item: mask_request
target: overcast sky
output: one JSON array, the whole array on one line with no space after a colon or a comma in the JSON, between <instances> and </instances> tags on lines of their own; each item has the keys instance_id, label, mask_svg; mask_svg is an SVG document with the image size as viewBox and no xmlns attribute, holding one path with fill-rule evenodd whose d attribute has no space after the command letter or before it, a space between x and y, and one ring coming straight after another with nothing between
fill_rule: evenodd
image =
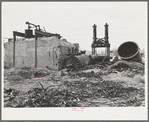
<instances>
[{"instance_id":1,"label":"overcast sky","mask_svg":"<svg viewBox=\"0 0 149 122\"><path fill-rule=\"evenodd\" d=\"M45 27L46 31L53 33L57 33L67 39L67 41L74 43L79 43L81 49L87 50L91 50L91 45L93 41L93 24L97 25L97 38L103 38L105 29L104 26L107 22L109 26L109 41L111 45L111 49L118 48L121 43L128 41L133 41L137 43L141 49L146 46L147 38L147 2L2 2L2 38L13 38L13 31L17 31L22 32L27 28L26 21L36 24L40 25L41 27Z\"/></svg>"}]
</instances>

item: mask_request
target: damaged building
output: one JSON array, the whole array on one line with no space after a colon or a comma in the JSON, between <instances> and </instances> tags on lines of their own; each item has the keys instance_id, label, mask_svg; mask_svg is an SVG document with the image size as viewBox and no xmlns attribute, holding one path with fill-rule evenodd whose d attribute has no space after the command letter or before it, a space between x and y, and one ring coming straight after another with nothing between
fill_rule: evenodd
<instances>
[{"instance_id":1,"label":"damaged building","mask_svg":"<svg viewBox=\"0 0 149 122\"><path fill-rule=\"evenodd\" d=\"M4 60L5 64L3 65L8 68L17 67L15 68L26 67L47 67L50 69L56 70L60 70L64 68L65 58L69 56L70 55L78 54L79 52L79 44L77 43L71 43L66 40L67 39L61 38L58 34L54 34L43 32L39 29L37 29L37 26L30 23L25 23L29 26L27 30L25 30L25 34L23 33L17 32L13 32L14 36L14 37L13 41L10 41L4 44L4 51L5 55ZM32 34L32 30L30 30L30 26L32 25L36 27L35 34L35 35ZM16 39L16 36L26 37L24 38ZM31 38L25 38L27 37L33 37ZM38 39L37 37L38 35Z\"/></svg>"}]
</instances>

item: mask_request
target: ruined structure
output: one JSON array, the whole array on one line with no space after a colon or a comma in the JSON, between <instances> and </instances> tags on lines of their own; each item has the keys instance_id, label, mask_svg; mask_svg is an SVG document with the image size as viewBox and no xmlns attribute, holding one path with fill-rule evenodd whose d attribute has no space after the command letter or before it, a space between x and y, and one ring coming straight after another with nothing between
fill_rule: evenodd
<instances>
[{"instance_id":1,"label":"ruined structure","mask_svg":"<svg viewBox=\"0 0 149 122\"><path fill-rule=\"evenodd\" d=\"M56 37L41 37L43 38L39 38L37 42L37 67L43 67L47 66L51 69L58 70L62 69L64 66L64 60L69 54L73 54L78 53L78 45L73 44L68 42L64 39L59 39ZM15 67L34 67L35 65L35 39L33 38L29 39L25 39L21 41L17 41L15 47ZM9 42L5 43L5 62L7 67L13 67L13 42Z\"/></svg>"},{"instance_id":2,"label":"ruined structure","mask_svg":"<svg viewBox=\"0 0 149 122\"><path fill-rule=\"evenodd\" d=\"M10 68L14 67L18 68L19 67L49 67L50 69L57 70L64 68L64 66L65 58L69 56L70 55L74 55L79 53L79 44L75 43L68 43L66 39L62 39L60 35L58 34L54 34L41 31L40 27L39 25L35 25L28 22L26 24L30 25L29 26L27 30L25 30L25 33L22 33L14 31L13 33L14 37L13 41L8 42L4 44L4 48L5 58L4 56L5 62L4 66ZM31 28L30 26L32 25L36 27L35 31L35 35L32 34L32 30L29 29ZM24 37L26 38L21 38L17 40L16 36L19 36Z\"/></svg>"},{"instance_id":3,"label":"ruined structure","mask_svg":"<svg viewBox=\"0 0 149 122\"><path fill-rule=\"evenodd\" d=\"M77 43L68 43L66 39L62 39L60 35L58 34L49 33L40 29L40 26L27 22L25 23L28 25L28 29L26 29L24 33L13 31L13 40L6 43L5 44L5 67L11 68L12 67L36 67L48 67L49 69L56 70L60 70L66 67L72 68L76 70L78 70L81 68L85 67L85 65L89 65L91 61L92 62L105 61L110 61L109 58L110 45L108 39L108 26L106 23L105 28L105 37L100 39L96 37L96 25L93 26L93 32L94 38L93 36L92 52L92 56L89 56L84 53L86 52L83 52L79 53L79 44ZM108 55L104 56L95 55L95 51L97 47L106 47L107 49L107 54ZM17 40L16 36L23 37L25 37L18 40ZM31 28L35 28L34 33L33 35L33 30L31 30Z\"/></svg>"}]
</instances>

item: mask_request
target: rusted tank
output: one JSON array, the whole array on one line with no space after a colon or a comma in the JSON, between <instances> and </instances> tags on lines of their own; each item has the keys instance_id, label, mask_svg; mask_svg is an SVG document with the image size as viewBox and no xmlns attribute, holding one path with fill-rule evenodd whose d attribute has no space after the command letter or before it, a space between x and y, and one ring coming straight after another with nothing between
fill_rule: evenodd
<instances>
[{"instance_id":1,"label":"rusted tank","mask_svg":"<svg viewBox=\"0 0 149 122\"><path fill-rule=\"evenodd\" d=\"M84 67L89 64L91 60L90 57L85 54L80 54L82 55L74 56L74 55L67 58L66 61L66 65L65 63L66 68L70 68L75 70L79 70L79 69Z\"/></svg>"},{"instance_id":2,"label":"rusted tank","mask_svg":"<svg viewBox=\"0 0 149 122\"><path fill-rule=\"evenodd\" d=\"M129 42L126 42L120 45L118 49L118 54L122 60L133 61L139 62L142 63L142 59L140 53L140 51L138 50L140 50L138 45L136 45L138 44L132 41L127 41Z\"/></svg>"}]
</instances>

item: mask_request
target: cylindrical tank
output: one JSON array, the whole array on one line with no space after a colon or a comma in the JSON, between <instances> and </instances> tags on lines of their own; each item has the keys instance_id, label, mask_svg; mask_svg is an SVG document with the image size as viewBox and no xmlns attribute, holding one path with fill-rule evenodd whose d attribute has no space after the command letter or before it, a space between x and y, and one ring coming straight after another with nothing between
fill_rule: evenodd
<instances>
[{"instance_id":1,"label":"cylindrical tank","mask_svg":"<svg viewBox=\"0 0 149 122\"><path fill-rule=\"evenodd\" d=\"M90 62L90 57L84 54L76 56L71 56L66 59L66 67L72 66L69 68L72 68L76 70L80 70L78 69L85 67L86 64L87 66Z\"/></svg>"},{"instance_id":2,"label":"cylindrical tank","mask_svg":"<svg viewBox=\"0 0 149 122\"><path fill-rule=\"evenodd\" d=\"M109 61L109 57L105 56L95 55L91 55L91 60L92 62L96 62Z\"/></svg>"},{"instance_id":3,"label":"cylindrical tank","mask_svg":"<svg viewBox=\"0 0 149 122\"><path fill-rule=\"evenodd\" d=\"M142 59L139 51L139 47L138 47L137 43L131 41L127 41L129 42L126 42L120 45L118 49L118 54L122 60L132 61L136 61L142 63Z\"/></svg>"},{"instance_id":4,"label":"cylindrical tank","mask_svg":"<svg viewBox=\"0 0 149 122\"><path fill-rule=\"evenodd\" d=\"M89 64L90 63L90 59L89 56L88 56L84 54L80 55L75 57L78 59L79 59L80 65L81 67L85 67L84 66Z\"/></svg>"}]
</instances>

